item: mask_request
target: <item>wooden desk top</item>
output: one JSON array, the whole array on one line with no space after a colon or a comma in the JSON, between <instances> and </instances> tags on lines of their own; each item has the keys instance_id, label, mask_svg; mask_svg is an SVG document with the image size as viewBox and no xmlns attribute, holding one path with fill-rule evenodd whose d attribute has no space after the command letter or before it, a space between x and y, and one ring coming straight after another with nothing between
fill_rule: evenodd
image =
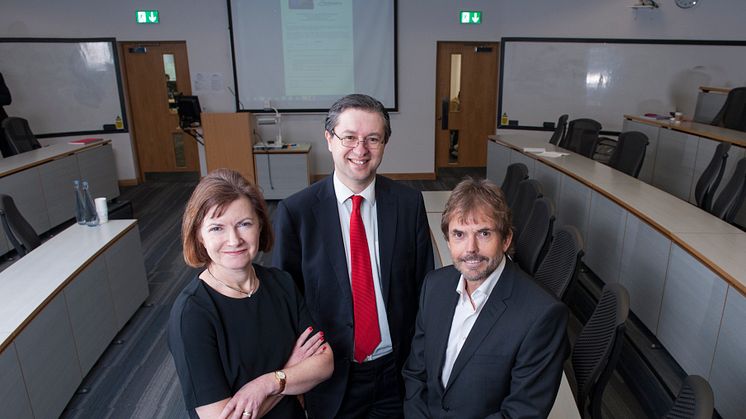
<instances>
[{"instance_id":1,"label":"wooden desk top","mask_svg":"<svg viewBox=\"0 0 746 419\"><path fill-rule=\"evenodd\" d=\"M36 315L81 271L90 264L93 260L121 237L137 225L137 220L113 220L96 227L75 224L41 245L0 273L0 352L2 352Z\"/></svg>"},{"instance_id":2,"label":"wooden desk top","mask_svg":"<svg viewBox=\"0 0 746 419\"><path fill-rule=\"evenodd\" d=\"M657 120L653 118L633 115L623 115L626 119L643 123L650 125L657 126L706 138L718 141L730 143L742 147L746 147L746 132L738 131L706 124L689 121L673 122L669 120Z\"/></svg>"},{"instance_id":3,"label":"wooden desk top","mask_svg":"<svg viewBox=\"0 0 746 419\"><path fill-rule=\"evenodd\" d=\"M531 131L502 130L498 135L489 136L490 140L504 145L542 162L571 177L605 196L647 223L684 249L740 291L746 296L746 259L744 251L746 247L746 233L689 203L661 190L600 163L563 149L558 149L570 155L556 158L541 157L531 153L523 152L524 147L544 147L549 151L559 150L548 142L547 132Z\"/></svg>"},{"instance_id":4,"label":"wooden desk top","mask_svg":"<svg viewBox=\"0 0 746 419\"><path fill-rule=\"evenodd\" d=\"M98 142L83 145L75 144L70 144L66 142L54 144L6 158L0 158L0 177L4 177L17 172L54 160L85 150L111 143L111 140L103 140Z\"/></svg>"},{"instance_id":5,"label":"wooden desk top","mask_svg":"<svg viewBox=\"0 0 746 419\"><path fill-rule=\"evenodd\" d=\"M288 145L288 147L280 149L263 149L259 148L255 145L253 150L254 154L300 154L309 153L311 148L311 143L293 143Z\"/></svg>"}]
</instances>

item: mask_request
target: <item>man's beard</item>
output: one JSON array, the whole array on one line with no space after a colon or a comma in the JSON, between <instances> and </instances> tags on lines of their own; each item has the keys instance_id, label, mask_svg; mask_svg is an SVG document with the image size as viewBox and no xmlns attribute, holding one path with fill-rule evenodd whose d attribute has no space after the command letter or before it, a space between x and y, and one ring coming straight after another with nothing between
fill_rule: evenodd
<instances>
[{"instance_id":1,"label":"man's beard","mask_svg":"<svg viewBox=\"0 0 746 419\"><path fill-rule=\"evenodd\" d=\"M477 254L472 254L458 259L456 266L457 270L459 270L466 281L480 281L486 279L490 274L496 270L501 260L502 259L496 258L490 260L490 258ZM466 265L466 263L472 261L489 262L483 270L477 271L470 270Z\"/></svg>"}]
</instances>

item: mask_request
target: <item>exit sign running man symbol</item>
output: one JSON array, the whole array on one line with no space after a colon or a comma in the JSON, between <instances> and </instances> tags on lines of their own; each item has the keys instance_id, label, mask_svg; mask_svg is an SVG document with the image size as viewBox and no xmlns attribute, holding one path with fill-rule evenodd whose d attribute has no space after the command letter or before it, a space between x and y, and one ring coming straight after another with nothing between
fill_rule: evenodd
<instances>
[{"instance_id":1,"label":"exit sign running man symbol","mask_svg":"<svg viewBox=\"0 0 746 419\"><path fill-rule=\"evenodd\" d=\"M481 24L481 11L460 11L460 24Z\"/></svg>"},{"instance_id":2,"label":"exit sign running man symbol","mask_svg":"<svg viewBox=\"0 0 746 419\"><path fill-rule=\"evenodd\" d=\"M159 23L159 10L138 10L136 13L136 20L138 24L155 24Z\"/></svg>"}]
</instances>

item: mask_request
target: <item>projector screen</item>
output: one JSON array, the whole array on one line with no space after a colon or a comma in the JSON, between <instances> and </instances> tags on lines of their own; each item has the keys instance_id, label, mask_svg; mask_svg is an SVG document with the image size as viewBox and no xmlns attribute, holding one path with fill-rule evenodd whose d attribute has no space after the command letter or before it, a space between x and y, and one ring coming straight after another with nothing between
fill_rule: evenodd
<instances>
[{"instance_id":1,"label":"projector screen","mask_svg":"<svg viewBox=\"0 0 746 419\"><path fill-rule=\"evenodd\" d=\"M390 110L396 110L396 1L391 0L228 0L236 91L237 110L261 110L269 106L284 111L326 111L339 97L351 93L365 93L377 98Z\"/></svg>"}]
</instances>

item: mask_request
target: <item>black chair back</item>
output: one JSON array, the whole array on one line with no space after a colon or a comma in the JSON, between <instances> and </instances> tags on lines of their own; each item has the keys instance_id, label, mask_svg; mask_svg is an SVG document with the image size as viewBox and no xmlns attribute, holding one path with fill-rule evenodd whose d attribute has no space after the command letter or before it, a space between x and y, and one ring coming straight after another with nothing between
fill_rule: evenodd
<instances>
[{"instance_id":1,"label":"black chair back","mask_svg":"<svg viewBox=\"0 0 746 419\"><path fill-rule=\"evenodd\" d=\"M549 141L550 144L556 145L561 142L565 134L567 126L567 121L569 116L566 114L564 114L559 117L555 130L552 135Z\"/></svg>"},{"instance_id":2,"label":"black chair back","mask_svg":"<svg viewBox=\"0 0 746 419\"><path fill-rule=\"evenodd\" d=\"M616 147L609 161L610 166L631 176L637 178L642 167L646 153L646 149L649 143L647 135L641 132L635 131L630 131L620 134Z\"/></svg>"},{"instance_id":3,"label":"black chair back","mask_svg":"<svg viewBox=\"0 0 746 419\"><path fill-rule=\"evenodd\" d=\"M705 169L700 176L695 187L695 201L697 206L705 210L710 210L713 198L722 178L725 169L729 150L732 144L724 142L720 142L717 146L712 158Z\"/></svg>"},{"instance_id":4,"label":"black chair back","mask_svg":"<svg viewBox=\"0 0 746 419\"><path fill-rule=\"evenodd\" d=\"M569 122L566 135L560 145L560 147L576 152L592 159L598 140L599 133L602 127L600 123L592 119L586 118L580 118Z\"/></svg>"},{"instance_id":5,"label":"black chair back","mask_svg":"<svg viewBox=\"0 0 746 419\"><path fill-rule=\"evenodd\" d=\"M712 419L714 410L714 398L712 389L708 382L702 377L695 375L690 375L685 378L672 407L666 415L664 419Z\"/></svg>"},{"instance_id":6,"label":"black chair back","mask_svg":"<svg viewBox=\"0 0 746 419\"><path fill-rule=\"evenodd\" d=\"M730 90L723 106L713 120L711 124L735 130L746 131L746 87L739 87Z\"/></svg>"},{"instance_id":7,"label":"black chair back","mask_svg":"<svg viewBox=\"0 0 746 419\"><path fill-rule=\"evenodd\" d=\"M526 165L522 163L514 163L507 166L506 174L501 187L506 199L508 206L512 206L516 195L519 183L524 180L528 179L528 169Z\"/></svg>"},{"instance_id":8,"label":"black chair back","mask_svg":"<svg viewBox=\"0 0 746 419\"><path fill-rule=\"evenodd\" d=\"M29 252L40 245L41 241L38 235L33 228L23 216L17 208L12 198L8 195L0 194L0 221L7 236L13 246L20 257L24 256Z\"/></svg>"},{"instance_id":9,"label":"black chair back","mask_svg":"<svg viewBox=\"0 0 746 419\"><path fill-rule=\"evenodd\" d=\"M556 229L547 253L534 274L534 279L539 283L552 292L559 300L563 299L568 288L571 282L576 275L580 265L580 261L584 253L582 237L577 229L569 224Z\"/></svg>"},{"instance_id":10,"label":"black chair back","mask_svg":"<svg viewBox=\"0 0 746 419\"><path fill-rule=\"evenodd\" d=\"M522 269L530 275L534 275L538 266L546 253L552 233L555 219L553 203L547 198L543 197L534 201L533 207L515 247L515 260Z\"/></svg>"},{"instance_id":11,"label":"black chair back","mask_svg":"<svg viewBox=\"0 0 746 419\"><path fill-rule=\"evenodd\" d=\"M629 311L629 297L625 288L618 284L612 283L604 287L595 310L579 334L571 355L571 361L576 383L576 402L581 413L585 413L588 405L590 410L590 417L594 419L601 419L601 399L607 383L616 365L621 351L626 321Z\"/></svg>"},{"instance_id":12,"label":"black chair back","mask_svg":"<svg viewBox=\"0 0 746 419\"><path fill-rule=\"evenodd\" d=\"M541 184L537 180L531 179L526 179L519 183L515 199L511 209L513 228L513 243L517 243L524 228L534 204L535 200L543 196Z\"/></svg>"},{"instance_id":13,"label":"black chair back","mask_svg":"<svg viewBox=\"0 0 746 419\"><path fill-rule=\"evenodd\" d=\"M2 127L5 134L6 140L10 150L13 155L18 154L35 149L41 148L41 145L31 131L26 119L15 117L9 117L2 122Z\"/></svg>"},{"instance_id":14,"label":"black chair back","mask_svg":"<svg viewBox=\"0 0 746 419\"><path fill-rule=\"evenodd\" d=\"M746 156L737 162L736 168L731 178L720 193L712 206L710 212L714 215L730 223L732 223L740 210L746 197Z\"/></svg>"}]
</instances>

